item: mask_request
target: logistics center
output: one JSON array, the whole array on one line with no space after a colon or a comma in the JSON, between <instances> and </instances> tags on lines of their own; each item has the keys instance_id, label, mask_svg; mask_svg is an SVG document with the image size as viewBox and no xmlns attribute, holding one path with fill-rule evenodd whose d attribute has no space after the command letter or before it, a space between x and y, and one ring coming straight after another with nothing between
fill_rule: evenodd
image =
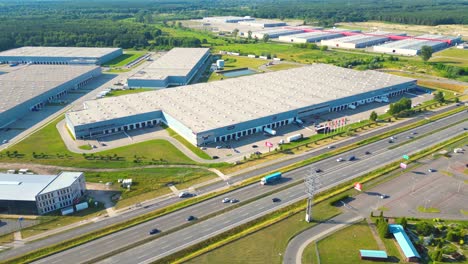
<instances>
[{"instance_id":1,"label":"logistics center","mask_svg":"<svg viewBox=\"0 0 468 264\"><path fill-rule=\"evenodd\" d=\"M97 66L85 65L62 66L60 65L26 65L7 73L0 75L0 128L4 127L14 122L18 119L26 115L31 111L37 111L44 107L47 102L52 102L59 99L62 96L68 93L68 91L77 89L85 85L92 79L100 75L102 70Z\"/></svg>"},{"instance_id":2,"label":"logistics center","mask_svg":"<svg viewBox=\"0 0 468 264\"><path fill-rule=\"evenodd\" d=\"M105 48L83 47L23 47L19 48L0 52L0 62L3 63L37 64L60 65L77 64L82 64L101 65L123 54L122 48Z\"/></svg>"},{"instance_id":3,"label":"logistics center","mask_svg":"<svg viewBox=\"0 0 468 264\"><path fill-rule=\"evenodd\" d=\"M271 129L290 124L299 118L316 114L353 108L385 96L389 97L401 94L416 86L416 80L374 71L359 71L323 64L314 64L310 66L275 72L254 75L220 81L199 84L89 101L85 102L84 110L66 113L66 124L75 138L92 138L155 125L162 122L166 124L194 145L199 146L214 142L234 140L256 133L261 133L267 128Z\"/></svg>"},{"instance_id":4,"label":"logistics center","mask_svg":"<svg viewBox=\"0 0 468 264\"><path fill-rule=\"evenodd\" d=\"M132 88L165 88L169 86L178 86L188 84L196 75L201 70L203 70L203 66L210 56L209 48L174 48L163 56L129 78L127 80L127 85Z\"/></svg>"}]
</instances>

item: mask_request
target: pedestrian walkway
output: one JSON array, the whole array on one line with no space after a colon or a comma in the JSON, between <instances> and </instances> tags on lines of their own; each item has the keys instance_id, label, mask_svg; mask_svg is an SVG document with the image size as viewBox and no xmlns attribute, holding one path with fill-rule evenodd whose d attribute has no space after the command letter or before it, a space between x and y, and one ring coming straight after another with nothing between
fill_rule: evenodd
<instances>
[{"instance_id":1,"label":"pedestrian walkway","mask_svg":"<svg viewBox=\"0 0 468 264\"><path fill-rule=\"evenodd\" d=\"M179 195L179 191L175 186L171 184L171 185L168 186L173 193L177 196Z\"/></svg>"},{"instance_id":2,"label":"pedestrian walkway","mask_svg":"<svg viewBox=\"0 0 468 264\"><path fill-rule=\"evenodd\" d=\"M215 173L216 174L222 179L226 181L227 180L229 179L229 176L227 176L220 171L216 169L212 168L209 168L208 170Z\"/></svg>"}]
</instances>

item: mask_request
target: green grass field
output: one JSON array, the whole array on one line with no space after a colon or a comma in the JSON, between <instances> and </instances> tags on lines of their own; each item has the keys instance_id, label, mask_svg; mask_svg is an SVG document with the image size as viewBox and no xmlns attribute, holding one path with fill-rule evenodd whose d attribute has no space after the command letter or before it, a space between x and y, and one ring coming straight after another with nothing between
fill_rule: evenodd
<instances>
[{"instance_id":1,"label":"green grass field","mask_svg":"<svg viewBox=\"0 0 468 264\"><path fill-rule=\"evenodd\" d=\"M202 150L192 144L173 130L170 128L164 125L163 126L166 131L167 131L170 136L176 139L189 149L194 153L201 158L210 160L213 158L212 157Z\"/></svg>"},{"instance_id":2,"label":"green grass field","mask_svg":"<svg viewBox=\"0 0 468 264\"><path fill-rule=\"evenodd\" d=\"M379 250L377 243L374 238L366 221L362 221L339 231L319 241L318 246L320 261L321 264L334 264L338 263L342 264L367 263L375 263L372 261L364 261L360 259L359 253L359 249ZM311 254L311 253L305 250L305 254ZM308 250L316 250L313 248L309 247Z\"/></svg>"},{"instance_id":3,"label":"green grass field","mask_svg":"<svg viewBox=\"0 0 468 264\"><path fill-rule=\"evenodd\" d=\"M147 165L152 163L159 164L161 163L166 164L196 164L170 143L164 140L152 140L97 153L89 155L87 160L83 155L73 153L68 150L62 140L55 125L61 120L61 118L54 121L24 140L5 151L0 152L0 161L5 162L26 162L66 166L77 167L109 168L130 167L142 165ZM16 150L18 154L16 158L12 155ZM7 150L10 155L10 157L7 156ZM35 152L36 158L32 157Z\"/></svg>"},{"instance_id":4,"label":"green grass field","mask_svg":"<svg viewBox=\"0 0 468 264\"><path fill-rule=\"evenodd\" d=\"M457 66L468 67L468 50L464 49L451 48L433 54L432 59L431 57L430 62L440 62Z\"/></svg>"},{"instance_id":5,"label":"green grass field","mask_svg":"<svg viewBox=\"0 0 468 264\"><path fill-rule=\"evenodd\" d=\"M190 168L153 168L149 169L140 169L126 170L115 172L86 172L86 181L91 182L114 182L114 187L121 191L121 200L119 200L118 205L120 207L160 196L171 192L167 185L171 183L179 189L186 188L194 184L209 180L218 177L217 175L210 171L204 169ZM117 182L118 179L128 179L130 178L134 181L130 190L121 188Z\"/></svg>"},{"instance_id":6,"label":"green grass field","mask_svg":"<svg viewBox=\"0 0 468 264\"><path fill-rule=\"evenodd\" d=\"M313 225L305 222L303 211L290 217L245 237L217 249L188 261L187 263L277 263L282 263L282 256L289 240L293 235ZM314 207L314 214L318 220L322 220L327 219L339 213L339 209L331 206L326 203L321 203Z\"/></svg>"},{"instance_id":7,"label":"green grass field","mask_svg":"<svg viewBox=\"0 0 468 264\"><path fill-rule=\"evenodd\" d=\"M122 55L108 62L104 65L102 66L106 67L110 67L113 68L122 67L131 62L137 59L145 54L145 52L143 51L125 51Z\"/></svg>"}]
</instances>

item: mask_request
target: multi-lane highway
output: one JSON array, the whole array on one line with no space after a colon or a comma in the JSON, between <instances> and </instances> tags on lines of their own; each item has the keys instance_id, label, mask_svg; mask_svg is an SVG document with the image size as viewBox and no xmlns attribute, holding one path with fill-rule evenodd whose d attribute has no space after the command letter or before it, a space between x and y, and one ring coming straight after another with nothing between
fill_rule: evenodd
<instances>
[{"instance_id":1,"label":"multi-lane highway","mask_svg":"<svg viewBox=\"0 0 468 264\"><path fill-rule=\"evenodd\" d=\"M296 186L280 192L270 197L264 198L215 217L157 239L151 242L115 256L106 260L106 262L117 263L131 263L148 261L157 259L211 236L264 214L298 200L304 197L302 186ZM308 171L311 166L322 169L322 186L329 187L344 180L361 175L383 164L399 159L402 155L419 150L443 140L449 137L463 132L462 127L467 125L467 121L464 123L437 133L429 135L399 148L390 150L386 149L390 145L386 140L374 143L362 148L351 151L342 157L356 156L357 160L353 162L336 162L336 157L324 160L309 166L301 168L289 173L283 174L290 182L301 179ZM162 230L163 232L186 223L185 218L189 215L200 217L219 211L229 206L220 202L221 198L215 198L184 209L137 226L108 236L60 253L38 261L38 263L58 263L64 260L71 261L78 263L92 260L96 257L116 250L120 247L134 243L148 236L148 231L156 227ZM398 135L393 145L409 140L408 136L415 137L466 118L462 113ZM229 193L228 197L243 200L251 198L284 186L285 182L274 186L264 186L252 185ZM278 204L274 204L270 201L273 196L281 198L282 202ZM369 151L371 155L365 155L363 151ZM412 135L413 131L417 131L418 135Z\"/></svg>"},{"instance_id":2,"label":"multi-lane highway","mask_svg":"<svg viewBox=\"0 0 468 264\"><path fill-rule=\"evenodd\" d=\"M137 210L132 210L114 217L107 218L98 222L79 227L74 229L36 241L28 243L20 247L16 247L6 251L0 252L0 259L7 259L54 244L56 244L68 239L79 236L86 233L95 231L110 225L122 222L132 218L172 204L181 201L176 196L168 199L159 201L150 205L146 208L143 207ZM325 153L330 150L326 149L319 149L277 163L245 173L229 180L232 183L236 181L241 181L248 178L292 164L301 160ZM338 148L365 139L408 124L428 117L433 115L454 109L454 105L441 110L427 113L426 115L420 115L414 118L392 126L386 127L377 131L373 131L362 136L346 139L334 145ZM436 127L442 127L460 120L463 115L459 114L452 117L449 117L419 128L421 134L432 130ZM203 187L196 190L200 194L206 193L226 186L224 182L218 182L218 183Z\"/></svg>"}]
</instances>

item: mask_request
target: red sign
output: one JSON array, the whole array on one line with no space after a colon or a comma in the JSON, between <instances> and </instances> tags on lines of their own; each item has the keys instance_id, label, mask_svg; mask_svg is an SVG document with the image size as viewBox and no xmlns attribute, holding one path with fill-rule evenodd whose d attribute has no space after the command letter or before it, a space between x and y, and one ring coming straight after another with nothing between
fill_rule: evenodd
<instances>
[{"instance_id":1,"label":"red sign","mask_svg":"<svg viewBox=\"0 0 468 264\"><path fill-rule=\"evenodd\" d=\"M362 187L361 183L357 182L359 183L355 183L354 186L354 188L359 191L362 191Z\"/></svg>"},{"instance_id":2,"label":"red sign","mask_svg":"<svg viewBox=\"0 0 468 264\"><path fill-rule=\"evenodd\" d=\"M265 144L265 146L269 147L273 147L273 144L270 142L266 141Z\"/></svg>"},{"instance_id":3,"label":"red sign","mask_svg":"<svg viewBox=\"0 0 468 264\"><path fill-rule=\"evenodd\" d=\"M400 163L400 168L405 169L407 168L407 164L403 163Z\"/></svg>"}]
</instances>

